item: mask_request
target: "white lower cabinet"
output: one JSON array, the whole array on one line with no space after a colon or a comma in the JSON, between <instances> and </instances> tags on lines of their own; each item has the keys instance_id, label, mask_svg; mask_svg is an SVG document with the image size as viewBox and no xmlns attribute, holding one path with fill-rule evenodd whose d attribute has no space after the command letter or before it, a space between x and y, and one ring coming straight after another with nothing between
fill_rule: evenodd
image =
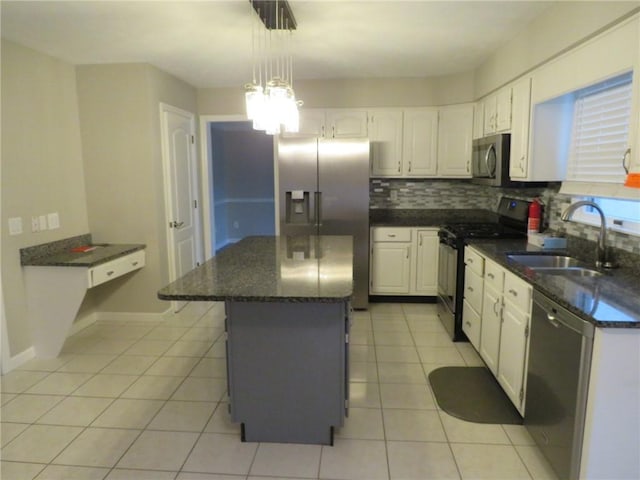
<instances>
[{"instance_id":1,"label":"white lower cabinet","mask_svg":"<svg viewBox=\"0 0 640 480\"><path fill-rule=\"evenodd\" d=\"M371 233L370 284L370 295L408 295L435 296L437 292L438 245L437 228L393 227L372 227Z\"/></svg>"},{"instance_id":2,"label":"white lower cabinet","mask_svg":"<svg viewBox=\"0 0 640 480\"><path fill-rule=\"evenodd\" d=\"M502 293L485 284L484 291L483 305L481 319L482 324L481 329L480 348L479 352L488 367L494 375L498 375L498 364L500 343L501 325Z\"/></svg>"},{"instance_id":3,"label":"white lower cabinet","mask_svg":"<svg viewBox=\"0 0 640 480\"><path fill-rule=\"evenodd\" d=\"M416 276L414 292L419 295L432 296L437 295L437 285L439 241L437 233L437 229L416 229L416 236L417 245L416 250L417 259L416 264Z\"/></svg>"},{"instance_id":4,"label":"white lower cabinet","mask_svg":"<svg viewBox=\"0 0 640 480\"><path fill-rule=\"evenodd\" d=\"M372 245L371 256L370 293L375 294L408 294L410 285L410 272L411 242L374 242Z\"/></svg>"},{"instance_id":5,"label":"white lower cabinet","mask_svg":"<svg viewBox=\"0 0 640 480\"><path fill-rule=\"evenodd\" d=\"M532 286L491 260L484 257L470 246L465 251L466 266L465 275L465 296L463 312L463 329L474 346L507 395L520 413L524 415L526 391L526 377L530 323L532 304ZM472 309L472 302L479 302L475 298L478 289L477 268L473 270L472 265L481 263L484 268L482 302L480 316L476 316L479 311ZM473 291L467 291L467 285L472 286ZM470 323L465 331L466 321Z\"/></svg>"}]
</instances>

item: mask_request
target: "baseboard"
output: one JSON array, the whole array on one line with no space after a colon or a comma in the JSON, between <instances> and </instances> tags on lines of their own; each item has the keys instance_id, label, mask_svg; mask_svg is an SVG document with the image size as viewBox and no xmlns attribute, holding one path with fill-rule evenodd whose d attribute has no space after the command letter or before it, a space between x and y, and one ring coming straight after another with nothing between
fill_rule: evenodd
<instances>
[{"instance_id":1,"label":"baseboard","mask_svg":"<svg viewBox=\"0 0 640 480\"><path fill-rule=\"evenodd\" d=\"M69 330L68 337L92 325L98 321L109 322L109 321L152 322L160 322L166 319L166 315L172 312L170 308L165 311L159 313L137 312L94 312L74 322ZM16 355L3 360L2 365L2 374L6 374L30 360L36 357L35 347L30 347Z\"/></svg>"},{"instance_id":2,"label":"baseboard","mask_svg":"<svg viewBox=\"0 0 640 480\"><path fill-rule=\"evenodd\" d=\"M166 315L171 312L171 307L165 311L156 313L150 312L95 312L96 320L104 322L114 321L123 322L121 321L144 322L160 322L166 319Z\"/></svg>"},{"instance_id":3,"label":"baseboard","mask_svg":"<svg viewBox=\"0 0 640 480\"><path fill-rule=\"evenodd\" d=\"M36 355L34 347L30 347L18 354L9 358L6 362L7 363L3 362L2 367L2 374L5 374L11 371L27 362L32 359L36 357Z\"/></svg>"}]
</instances>

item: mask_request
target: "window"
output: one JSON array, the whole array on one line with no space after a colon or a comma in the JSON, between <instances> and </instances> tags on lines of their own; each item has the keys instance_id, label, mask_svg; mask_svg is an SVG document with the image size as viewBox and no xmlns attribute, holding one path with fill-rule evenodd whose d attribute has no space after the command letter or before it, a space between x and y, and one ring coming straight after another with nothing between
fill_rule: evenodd
<instances>
[{"instance_id":1,"label":"window","mask_svg":"<svg viewBox=\"0 0 640 480\"><path fill-rule=\"evenodd\" d=\"M574 114L567 173L567 180L581 182L623 183L626 175L621 161L628 146L629 129L632 101L632 73L630 72L575 92Z\"/></svg>"},{"instance_id":2,"label":"window","mask_svg":"<svg viewBox=\"0 0 640 480\"><path fill-rule=\"evenodd\" d=\"M574 197L575 201L582 200L586 200L594 202L602 209L606 219L608 227L612 230L634 235L640 236L640 202L631 200L624 200L607 198L589 197ZM577 210L572 217L572 220L596 226L600 226L600 217L597 211L592 207L584 207Z\"/></svg>"}]
</instances>

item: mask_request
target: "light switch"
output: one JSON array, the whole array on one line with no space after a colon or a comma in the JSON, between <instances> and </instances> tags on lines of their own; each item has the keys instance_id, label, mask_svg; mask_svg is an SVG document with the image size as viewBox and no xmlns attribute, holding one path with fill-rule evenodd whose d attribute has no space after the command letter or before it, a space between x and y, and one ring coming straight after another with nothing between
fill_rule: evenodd
<instances>
[{"instance_id":1,"label":"light switch","mask_svg":"<svg viewBox=\"0 0 640 480\"><path fill-rule=\"evenodd\" d=\"M55 229L60 228L59 216L58 212L54 212L47 215L47 220L49 229Z\"/></svg>"},{"instance_id":2,"label":"light switch","mask_svg":"<svg viewBox=\"0 0 640 480\"><path fill-rule=\"evenodd\" d=\"M40 215L38 219L39 225L39 230L42 231L46 230L48 229L47 222L47 216L45 215Z\"/></svg>"},{"instance_id":3,"label":"light switch","mask_svg":"<svg viewBox=\"0 0 640 480\"><path fill-rule=\"evenodd\" d=\"M38 216L32 216L31 221L31 230L33 233L38 232L40 231L40 227L39 220Z\"/></svg>"},{"instance_id":4,"label":"light switch","mask_svg":"<svg viewBox=\"0 0 640 480\"><path fill-rule=\"evenodd\" d=\"M13 217L8 219L9 227L9 235L17 235L22 234L23 230L22 223L22 218L20 217Z\"/></svg>"}]
</instances>

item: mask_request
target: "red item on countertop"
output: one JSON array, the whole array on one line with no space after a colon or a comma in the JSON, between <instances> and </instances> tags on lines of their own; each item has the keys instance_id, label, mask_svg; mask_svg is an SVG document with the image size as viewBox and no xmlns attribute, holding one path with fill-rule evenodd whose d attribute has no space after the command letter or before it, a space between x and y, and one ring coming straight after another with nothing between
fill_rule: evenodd
<instances>
[{"instance_id":1,"label":"red item on countertop","mask_svg":"<svg viewBox=\"0 0 640 480\"><path fill-rule=\"evenodd\" d=\"M81 246L72 248L71 251L71 252L78 253L83 253L95 250L96 246L86 245L85 246Z\"/></svg>"},{"instance_id":2,"label":"red item on countertop","mask_svg":"<svg viewBox=\"0 0 640 480\"><path fill-rule=\"evenodd\" d=\"M528 214L528 218L527 233L536 233L540 231L542 220L542 205L537 197L532 200L529 206Z\"/></svg>"}]
</instances>

